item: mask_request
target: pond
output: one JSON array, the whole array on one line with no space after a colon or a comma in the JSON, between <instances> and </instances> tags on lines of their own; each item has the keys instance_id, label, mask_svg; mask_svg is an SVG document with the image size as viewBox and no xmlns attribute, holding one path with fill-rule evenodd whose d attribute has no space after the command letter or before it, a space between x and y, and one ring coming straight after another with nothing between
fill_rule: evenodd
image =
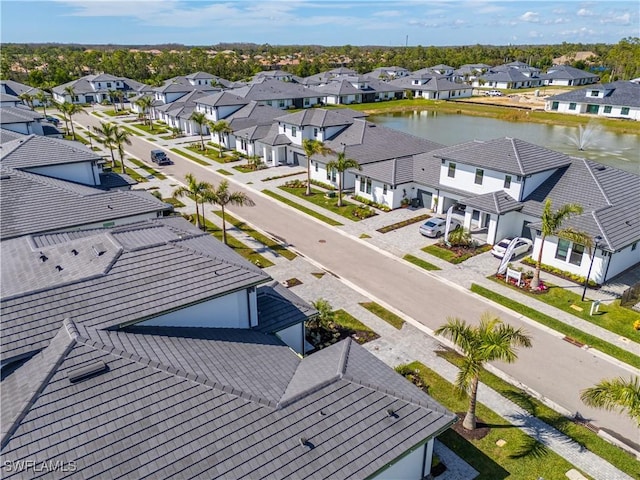
<instances>
[{"instance_id":1,"label":"pond","mask_svg":"<svg viewBox=\"0 0 640 480\"><path fill-rule=\"evenodd\" d=\"M476 139L487 140L506 136L517 138L573 156L585 158L635 173L640 174L640 136L631 134L621 134L608 131L594 122L583 128L536 123L512 122L490 118L422 110L424 111L403 112L375 115L370 115L367 120L392 128L437 142L448 146ZM583 150L577 148L582 142Z\"/></svg>"}]
</instances>

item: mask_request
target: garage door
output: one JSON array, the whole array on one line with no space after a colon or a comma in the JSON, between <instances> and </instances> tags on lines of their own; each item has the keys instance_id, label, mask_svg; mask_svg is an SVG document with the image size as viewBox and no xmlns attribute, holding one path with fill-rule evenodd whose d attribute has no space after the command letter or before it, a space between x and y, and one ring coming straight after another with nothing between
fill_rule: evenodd
<instances>
[{"instance_id":1,"label":"garage door","mask_svg":"<svg viewBox=\"0 0 640 480\"><path fill-rule=\"evenodd\" d=\"M420 202L420 206L423 207L429 208L431 207L432 199L432 193L418 189L417 192L417 198L418 198Z\"/></svg>"}]
</instances>

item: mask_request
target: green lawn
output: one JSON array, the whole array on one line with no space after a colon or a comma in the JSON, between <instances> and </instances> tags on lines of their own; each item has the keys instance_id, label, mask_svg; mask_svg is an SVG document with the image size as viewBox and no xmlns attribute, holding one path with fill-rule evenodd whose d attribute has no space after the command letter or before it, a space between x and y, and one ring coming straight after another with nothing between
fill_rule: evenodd
<instances>
[{"instance_id":1,"label":"green lawn","mask_svg":"<svg viewBox=\"0 0 640 480\"><path fill-rule=\"evenodd\" d=\"M432 264L418 257L414 256L410 254L404 254L403 259L417 266L426 270L431 271L442 270L437 266Z\"/></svg>"},{"instance_id":2,"label":"green lawn","mask_svg":"<svg viewBox=\"0 0 640 480\"><path fill-rule=\"evenodd\" d=\"M545 283L550 289L544 294L535 294L511 285L493 277L489 278L536 299L605 329L636 342L640 342L640 331L633 329L633 322L640 320L640 313L620 306L620 300L600 305L598 313L592 316L590 315L591 301L581 301L581 295L557 286ZM583 311L578 311L570 307L574 305L580 307Z\"/></svg>"},{"instance_id":3,"label":"green lawn","mask_svg":"<svg viewBox=\"0 0 640 480\"><path fill-rule=\"evenodd\" d=\"M507 297L501 295L477 284L472 284L471 291L483 296L528 317L569 337L594 348L636 368L640 368L640 357L590 334L586 333L579 329L566 324L554 318L544 314L533 308L517 302Z\"/></svg>"},{"instance_id":4,"label":"green lawn","mask_svg":"<svg viewBox=\"0 0 640 480\"><path fill-rule=\"evenodd\" d=\"M483 439L468 441L451 428L437 438L479 472L478 480L497 480L509 478L521 480L543 478L547 480L566 480L565 472L574 467L567 461L516 427L482 404L477 403L477 417L490 427L490 431ZM455 394L452 384L419 362L413 362L404 367L404 371L410 371L427 385L429 395L453 412L462 412L467 410L468 400ZM502 448L496 445L497 440L503 440L507 443Z\"/></svg>"},{"instance_id":5,"label":"green lawn","mask_svg":"<svg viewBox=\"0 0 640 480\"><path fill-rule=\"evenodd\" d=\"M401 329L405 322L402 318L378 304L374 302L364 302L358 304L380 318L388 323L397 329Z\"/></svg>"},{"instance_id":6,"label":"green lawn","mask_svg":"<svg viewBox=\"0 0 640 480\"><path fill-rule=\"evenodd\" d=\"M250 262L262 268L266 268L274 265L275 264L234 237L227 233L227 245L237 253ZM222 242L222 229L205 219L206 225L206 231Z\"/></svg>"},{"instance_id":7,"label":"green lawn","mask_svg":"<svg viewBox=\"0 0 640 480\"><path fill-rule=\"evenodd\" d=\"M210 166L211 164L207 162L189 154L180 149L176 148L172 148L171 151L191 160L201 165L206 166Z\"/></svg>"},{"instance_id":8,"label":"green lawn","mask_svg":"<svg viewBox=\"0 0 640 480\"><path fill-rule=\"evenodd\" d=\"M217 169L216 172L220 173L220 174L228 176L232 176L233 174L233 173L228 171L224 169Z\"/></svg>"},{"instance_id":9,"label":"green lawn","mask_svg":"<svg viewBox=\"0 0 640 480\"><path fill-rule=\"evenodd\" d=\"M421 222L431 217L432 216L428 214L424 214L409 219L379 228L377 231L384 234L412 224Z\"/></svg>"},{"instance_id":10,"label":"green lawn","mask_svg":"<svg viewBox=\"0 0 640 480\"><path fill-rule=\"evenodd\" d=\"M205 156L205 157L218 163L222 163L223 164L237 161L238 159L224 154L221 158L218 150L210 147L205 144L206 150L202 152L200 142L196 142L197 146L191 146L183 147L193 152Z\"/></svg>"},{"instance_id":11,"label":"green lawn","mask_svg":"<svg viewBox=\"0 0 640 480\"><path fill-rule=\"evenodd\" d=\"M165 175L137 159L133 158L129 158L128 161L132 163L141 169L161 180L163 180L167 178Z\"/></svg>"},{"instance_id":12,"label":"green lawn","mask_svg":"<svg viewBox=\"0 0 640 480\"><path fill-rule=\"evenodd\" d=\"M177 199L172 197L167 197L169 198L163 198L162 200L163 202L171 204L175 208L181 208L185 206L181 201Z\"/></svg>"},{"instance_id":13,"label":"green lawn","mask_svg":"<svg viewBox=\"0 0 640 480\"><path fill-rule=\"evenodd\" d=\"M472 251L459 256L453 251L442 247L437 244L433 244L421 249L423 252L428 253L448 262L454 264L458 264L474 256L488 251L492 248L491 245L483 245L478 247Z\"/></svg>"},{"instance_id":14,"label":"green lawn","mask_svg":"<svg viewBox=\"0 0 640 480\"><path fill-rule=\"evenodd\" d=\"M358 221L362 220L354 215L359 206L347 201L343 200L343 207L337 207L337 197L329 198L325 196L325 192L312 188L310 197L305 195L307 189L303 188L293 188L281 186L279 188L284 191L314 204L353 221Z\"/></svg>"},{"instance_id":15,"label":"green lawn","mask_svg":"<svg viewBox=\"0 0 640 480\"><path fill-rule=\"evenodd\" d=\"M637 476L640 470L638 463L635 457L608 442L584 426L575 423L547 406L522 390L512 385L482 368L480 375L481 381L504 397L509 399L533 415L566 435L595 454L631 476ZM439 352L437 354L456 366L461 367L462 357L455 351L448 350Z\"/></svg>"},{"instance_id":16,"label":"green lawn","mask_svg":"<svg viewBox=\"0 0 640 480\"><path fill-rule=\"evenodd\" d=\"M375 333L373 330L363 323L344 310L340 309L341 310L334 311L334 316L333 321L337 324L347 329L358 331L363 331Z\"/></svg>"},{"instance_id":17,"label":"green lawn","mask_svg":"<svg viewBox=\"0 0 640 480\"><path fill-rule=\"evenodd\" d=\"M235 165L237 166L233 166L232 168L242 173L251 173L255 171L255 169L246 165Z\"/></svg>"},{"instance_id":18,"label":"green lawn","mask_svg":"<svg viewBox=\"0 0 640 480\"><path fill-rule=\"evenodd\" d=\"M264 182L269 181L277 179L285 178L302 174L304 172L292 172L294 173L290 173L276 176L268 177L267 177L261 180Z\"/></svg>"},{"instance_id":19,"label":"green lawn","mask_svg":"<svg viewBox=\"0 0 640 480\"><path fill-rule=\"evenodd\" d=\"M103 113L111 117L115 117L119 116L128 115L130 112L126 110L120 110L116 111L113 109L109 110L103 110L102 114Z\"/></svg>"},{"instance_id":20,"label":"green lawn","mask_svg":"<svg viewBox=\"0 0 640 480\"><path fill-rule=\"evenodd\" d=\"M246 223L242 222L231 215L225 212L225 218L227 223L232 225L247 234L278 254L290 260L292 260L298 256L295 253L288 249L283 245L275 241L250 227ZM221 218L222 214L220 210L213 212Z\"/></svg>"},{"instance_id":21,"label":"green lawn","mask_svg":"<svg viewBox=\"0 0 640 480\"><path fill-rule=\"evenodd\" d=\"M266 195L290 206L309 215L330 225L335 226L342 226L342 224L330 218L320 214L311 209L310 209L288 199L272 191L266 189L261 191Z\"/></svg>"},{"instance_id":22,"label":"green lawn","mask_svg":"<svg viewBox=\"0 0 640 480\"><path fill-rule=\"evenodd\" d=\"M153 126L153 130L148 124L140 123L134 123L131 125L143 131L144 131L149 134L155 134L159 135L161 134L165 134L169 131L164 127L160 125L158 125L154 123Z\"/></svg>"}]
</instances>

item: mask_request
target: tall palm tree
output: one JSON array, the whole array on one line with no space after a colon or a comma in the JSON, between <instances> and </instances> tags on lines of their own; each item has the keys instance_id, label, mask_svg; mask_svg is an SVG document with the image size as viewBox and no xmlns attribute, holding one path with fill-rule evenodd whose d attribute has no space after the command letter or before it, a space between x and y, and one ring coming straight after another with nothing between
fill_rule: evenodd
<instances>
[{"instance_id":1,"label":"tall palm tree","mask_svg":"<svg viewBox=\"0 0 640 480\"><path fill-rule=\"evenodd\" d=\"M75 131L73 122L72 117L75 114L77 114L84 111L84 109L81 105L77 104L68 104L67 111L67 113L69 117L69 123L71 127L72 134L73 140L76 140Z\"/></svg>"},{"instance_id":2,"label":"tall palm tree","mask_svg":"<svg viewBox=\"0 0 640 480\"><path fill-rule=\"evenodd\" d=\"M515 347L531 347L531 339L526 332L519 328L517 329L503 322L491 312L484 312L481 317L479 325L471 326L457 318L449 317L446 324L435 330L435 334L445 336L461 349L464 354L462 365L455 384L457 391L469 393L469 406L463 422L463 427L468 430L474 430L476 426L476 415L477 393L480 373L484 365L488 362L499 360L512 364L517 358Z\"/></svg>"},{"instance_id":3,"label":"tall palm tree","mask_svg":"<svg viewBox=\"0 0 640 480\"><path fill-rule=\"evenodd\" d=\"M66 104L66 95L69 95L70 97L70 102L68 103L74 103L74 98L76 95L76 93L73 87L74 86L69 85L68 86L64 88L65 98L64 104L65 102Z\"/></svg>"},{"instance_id":4,"label":"tall palm tree","mask_svg":"<svg viewBox=\"0 0 640 480\"><path fill-rule=\"evenodd\" d=\"M145 95L136 100L135 104L142 109L143 116L148 119L150 130L153 131L153 125L151 115L151 108L153 103L153 99L150 95Z\"/></svg>"},{"instance_id":5,"label":"tall palm tree","mask_svg":"<svg viewBox=\"0 0 640 480\"><path fill-rule=\"evenodd\" d=\"M112 123L108 122L101 122L99 127L93 127L95 132L101 137L96 139L110 150L111 157L112 161L112 169L115 164L114 149L116 148L115 139L116 125Z\"/></svg>"},{"instance_id":6,"label":"tall palm tree","mask_svg":"<svg viewBox=\"0 0 640 480\"><path fill-rule=\"evenodd\" d=\"M199 132L201 141L201 147L202 151L205 151L205 147L203 133L204 126L208 124L208 120L203 112L194 111L190 117L190 120L194 122L198 127Z\"/></svg>"},{"instance_id":7,"label":"tall palm tree","mask_svg":"<svg viewBox=\"0 0 640 480\"><path fill-rule=\"evenodd\" d=\"M325 146L323 142L313 139L304 139L302 144L305 154L307 158L307 180L306 195L309 196L311 195L311 157L316 154L319 154L324 156L331 152L331 149Z\"/></svg>"},{"instance_id":8,"label":"tall palm tree","mask_svg":"<svg viewBox=\"0 0 640 480\"><path fill-rule=\"evenodd\" d=\"M173 193L173 197L176 198L188 197L195 201L196 209L196 225L198 229L202 228L201 226L199 210L199 203L204 201L202 196L213 189L212 185L206 182L198 181L194 175L189 173L184 176L187 181L187 185L178 187ZM205 225L205 231L206 229L206 223ZM203 210L204 208L204 203L203 204Z\"/></svg>"},{"instance_id":9,"label":"tall palm tree","mask_svg":"<svg viewBox=\"0 0 640 480\"><path fill-rule=\"evenodd\" d=\"M63 103L56 103L56 106L59 112L62 113L64 122L65 122L65 129L67 136L69 132L69 130L68 120L67 113L68 105L71 105L65 102Z\"/></svg>"},{"instance_id":10,"label":"tall palm tree","mask_svg":"<svg viewBox=\"0 0 640 480\"><path fill-rule=\"evenodd\" d=\"M338 207L342 207L342 189L344 172L349 169L354 169L361 170L361 166L356 160L349 158L348 159L343 151L337 155L337 159L329 161L326 166L327 171L334 170L338 171Z\"/></svg>"},{"instance_id":11,"label":"tall palm tree","mask_svg":"<svg viewBox=\"0 0 640 480\"><path fill-rule=\"evenodd\" d=\"M19 98L30 108L33 108L33 102L34 96L27 92L22 92L24 93L19 94Z\"/></svg>"},{"instance_id":12,"label":"tall palm tree","mask_svg":"<svg viewBox=\"0 0 640 480\"><path fill-rule=\"evenodd\" d=\"M130 134L119 126L115 124L113 134L113 143L118 152L121 161L121 165L122 173L126 173L125 162L125 156L124 145L131 145Z\"/></svg>"},{"instance_id":13,"label":"tall palm tree","mask_svg":"<svg viewBox=\"0 0 640 480\"><path fill-rule=\"evenodd\" d=\"M636 422L640 427L640 381L637 377L633 377L628 380L620 377L610 380L604 380L592 387L586 389L581 392L581 399L586 405L607 410L618 410L625 413Z\"/></svg>"},{"instance_id":14,"label":"tall palm tree","mask_svg":"<svg viewBox=\"0 0 640 480\"><path fill-rule=\"evenodd\" d=\"M111 102L114 107L114 111L118 111L116 103L116 101L118 97L118 91L114 89L108 91L109 98Z\"/></svg>"},{"instance_id":15,"label":"tall palm tree","mask_svg":"<svg viewBox=\"0 0 640 480\"><path fill-rule=\"evenodd\" d=\"M212 133L216 133L218 139L219 149L219 156L221 159L223 152L223 148L222 135L228 135L234 131L225 120L221 120L216 122L209 122L209 128Z\"/></svg>"},{"instance_id":16,"label":"tall palm tree","mask_svg":"<svg viewBox=\"0 0 640 480\"><path fill-rule=\"evenodd\" d=\"M43 90L39 90L35 96L35 99L37 99L43 107L44 111L44 116L47 117L47 115L46 108L49 103L49 97Z\"/></svg>"},{"instance_id":17,"label":"tall palm tree","mask_svg":"<svg viewBox=\"0 0 640 480\"><path fill-rule=\"evenodd\" d=\"M540 247L533 278L530 285L532 289L538 289L540 281L540 272L544 245L546 237L554 235L563 237L569 240L573 240L590 248L591 244L590 236L572 229L562 229L562 225L571 215L580 215L583 211L582 205L574 204L565 204L557 210L553 212L551 199L547 198L544 205L541 220L541 230L542 234L540 242Z\"/></svg>"},{"instance_id":18,"label":"tall palm tree","mask_svg":"<svg viewBox=\"0 0 640 480\"><path fill-rule=\"evenodd\" d=\"M223 232L223 242L227 244L226 232L225 209L226 205L245 206L254 206L255 202L251 199L243 192L233 192L229 191L229 184L227 180L222 180L217 188L211 190L205 193L203 202L215 204L220 206L222 214Z\"/></svg>"}]
</instances>

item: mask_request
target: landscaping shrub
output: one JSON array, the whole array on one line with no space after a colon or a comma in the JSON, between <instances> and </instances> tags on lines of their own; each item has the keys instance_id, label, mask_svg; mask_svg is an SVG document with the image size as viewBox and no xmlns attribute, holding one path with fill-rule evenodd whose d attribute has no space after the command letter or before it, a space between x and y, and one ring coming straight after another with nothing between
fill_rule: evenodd
<instances>
[{"instance_id":1,"label":"landscaping shrub","mask_svg":"<svg viewBox=\"0 0 640 480\"><path fill-rule=\"evenodd\" d=\"M392 210L389 206L377 203L369 199L355 195L353 195L352 198L355 201L374 207L381 210L385 212L388 212Z\"/></svg>"},{"instance_id":2,"label":"landscaping shrub","mask_svg":"<svg viewBox=\"0 0 640 480\"><path fill-rule=\"evenodd\" d=\"M541 264L541 270L545 272L574 282L580 284L584 284L586 279L584 276L579 275L566 271L560 269L549 265ZM535 267L537 262L530 257L528 257L521 260L521 262L527 265ZM589 280L589 287L594 288L599 288L600 285L593 280Z\"/></svg>"},{"instance_id":3,"label":"landscaping shrub","mask_svg":"<svg viewBox=\"0 0 640 480\"><path fill-rule=\"evenodd\" d=\"M301 179L296 179L294 180L290 180L285 183L284 186L288 188L306 188L306 181L300 180Z\"/></svg>"},{"instance_id":4,"label":"landscaping shrub","mask_svg":"<svg viewBox=\"0 0 640 480\"><path fill-rule=\"evenodd\" d=\"M322 182L317 180L311 179L311 184L312 184L331 191L336 190L336 186L335 188L333 185Z\"/></svg>"},{"instance_id":5,"label":"landscaping shrub","mask_svg":"<svg viewBox=\"0 0 640 480\"><path fill-rule=\"evenodd\" d=\"M353 215L357 218L361 219L365 219L376 215L375 211L374 211L369 207L365 205L360 205L353 210Z\"/></svg>"}]
</instances>

